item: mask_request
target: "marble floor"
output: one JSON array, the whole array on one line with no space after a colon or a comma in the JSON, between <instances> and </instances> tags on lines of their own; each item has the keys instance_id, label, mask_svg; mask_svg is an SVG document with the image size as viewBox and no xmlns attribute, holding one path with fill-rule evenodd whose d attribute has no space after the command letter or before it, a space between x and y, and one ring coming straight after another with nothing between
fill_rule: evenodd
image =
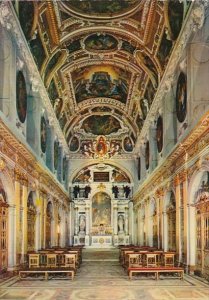
<instances>
[{"instance_id":1,"label":"marble floor","mask_svg":"<svg viewBox=\"0 0 209 300\"><path fill-rule=\"evenodd\" d=\"M32 280L28 279L19 281L17 276L12 278L0 284L0 300L4 299L11 300L141 300L139 299L148 300L194 300L209 300L209 286L207 283L186 275L184 280L163 278L156 282L153 278L139 277L135 277L131 282L127 275L118 263L118 249L109 250L92 249L88 250L84 250L83 257L83 262L75 277L74 281L59 279L46 281L38 279Z\"/></svg>"}]
</instances>

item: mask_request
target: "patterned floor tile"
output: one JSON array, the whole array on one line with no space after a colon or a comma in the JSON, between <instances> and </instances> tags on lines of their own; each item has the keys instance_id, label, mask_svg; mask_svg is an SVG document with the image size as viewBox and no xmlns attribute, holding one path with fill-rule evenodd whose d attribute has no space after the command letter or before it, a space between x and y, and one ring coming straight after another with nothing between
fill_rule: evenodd
<instances>
[{"instance_id":1,"label":"patterned floor tile","mask_svg":"<svg viewBox=\"0 0 209 300\"><path fill-rule=\"evenodd\" d=\"M88 300L193 300L209 300L209 286L193 277L186 275L184 281L177 279L164 277L157 281L151 278L144 276L134 276L133 280L129 280L127 274L115 259L118 250L99 251L87 250L84 254L85 259L77 273L74 280L69 280L53 279L48 281L42 280L19 280L18 276L0 285L0 300ZM96 261L91 257L97 257ZM111 257L114 261L111 262Z\"/></svg>"}]
</instances>

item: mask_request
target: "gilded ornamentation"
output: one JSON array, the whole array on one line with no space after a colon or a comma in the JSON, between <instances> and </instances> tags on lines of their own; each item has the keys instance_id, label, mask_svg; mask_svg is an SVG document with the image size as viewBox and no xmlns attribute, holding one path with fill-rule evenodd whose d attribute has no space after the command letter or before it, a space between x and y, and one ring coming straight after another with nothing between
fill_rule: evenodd
<instances>
[{"instance_id":1,"label":"gilded ornamentation","mask_svg":"<svg viewBox=\"0 0 209 300\"><path fill-rule=\"evenodd\" d=\"M0 158L0 171L3 171L5 169L6 165L5 160L2 158Z\"/></svg>"}]
</instances>

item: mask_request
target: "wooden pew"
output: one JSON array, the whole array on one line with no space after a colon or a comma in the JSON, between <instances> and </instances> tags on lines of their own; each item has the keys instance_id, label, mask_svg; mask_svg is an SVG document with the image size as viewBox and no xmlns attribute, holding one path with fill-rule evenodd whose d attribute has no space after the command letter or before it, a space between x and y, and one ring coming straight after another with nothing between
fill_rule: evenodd
<instances>
[{"instance_id":1,"label":"wooden pew","mask_svg":"<svg viewBox=\"0 0 209 300\"><path fill-rule=\"evenodd\" d=\"M66 278L71 278L72 280L74 279L75 271L74 269L70 268L36 268L28 269L30 268L26 268L19 271L19 279L25 279L27 275L31 275L32 274L34 275L39 274L43 275L45 280L47 280L49 279L49 275L50 273L53 277L54 274L63 274L70 275Z\"/></svg>"},{"instance_id":2,"label":"wooden pew","mask_svg":"<svg viewBox=\"0 0 209 300\"><path fill-rule=\"evenodd\" d=\"M167 273L178 274L178 278L182 280L183 280L184 274L184 269L179 267L163 267L164 266L160 267L150 268L144 267L140 267L128 268L128 272L129 278L131 281L133 274L138 273L145 273L143 274L154 273L155 275L155 279L158 280L161 273Z\"/></svg>"}]
</instances>

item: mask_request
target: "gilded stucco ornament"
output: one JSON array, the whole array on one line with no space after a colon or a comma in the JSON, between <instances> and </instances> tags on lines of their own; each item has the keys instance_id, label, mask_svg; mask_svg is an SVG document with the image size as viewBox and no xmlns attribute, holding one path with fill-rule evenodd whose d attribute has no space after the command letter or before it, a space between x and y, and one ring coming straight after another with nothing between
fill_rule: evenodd
<instances>
[{"instance_id":1,"label":"gilded stucco ornament","mask_svg":"<svg viewBox=\"0 0 209 300\"><path fill-rule=\"evenodd\" d=\"M2 158L0 158L0 171L3 171L5 169L6 165L6 163L4 159Z\"/></svg>"}]
</instances>

